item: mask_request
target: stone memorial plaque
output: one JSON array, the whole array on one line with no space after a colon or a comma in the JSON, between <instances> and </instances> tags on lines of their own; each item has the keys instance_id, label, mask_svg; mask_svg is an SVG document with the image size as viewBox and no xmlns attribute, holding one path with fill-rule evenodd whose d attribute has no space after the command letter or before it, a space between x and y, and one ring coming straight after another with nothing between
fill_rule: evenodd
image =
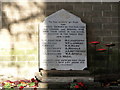
<instances>
[{"instance_id":1,"label":"stone memorial plaque","mask_svg":"<svg viewBox=\"0 0 120 90\"><path fill-rule=\"evenodd\" d=\"M39 31L40 38L39 39L40 51L39 49L40 61L40 68L42 68L45 70L50 70L53 68L57 69L58 70L71 70L69 69L76 70L82 70L87 67L87 61L86 36L86 24L82 22L80 18L67 11L63 9L61 10L60 10L55 13L54 13L46 18L44 22L40 24Z\"/></svg>"}]
</instances>

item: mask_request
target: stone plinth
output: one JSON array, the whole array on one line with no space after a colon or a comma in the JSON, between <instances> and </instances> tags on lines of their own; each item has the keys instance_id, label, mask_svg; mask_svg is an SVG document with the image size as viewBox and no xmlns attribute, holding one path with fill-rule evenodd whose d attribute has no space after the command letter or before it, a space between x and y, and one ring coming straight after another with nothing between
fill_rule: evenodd
<instances>
[{"instance_id":1,"label":"stone plinth","mask_svg":"<svg viewBox=\"0 0 120 90\"><path fill-rule=\"evenodd\" d=\"M79 82L83 82L87 83L90 82L94 82L94 78L91 76L90 75L89 71L85 70L41 70L38 74L37 72L35 76L40 80L42 81L39 83L39 87L42 88L60 88L58 89L64 88L68 88L64 86L68 85L68 83L73 82L73 81L76 80Z\"/></svg>"},{"instance_id":2,"label":"stone plinth","mask_svg":"<svg viewBox=\"0 0 120 90\"><path fill-rule=\"evenodd\" d=\"M90 74L90 72L86 70L41 70L41 72L42 76L46 77L50 77L57 76L62 77L75 76L89 76Z\"/></svg>"}]
</instances>

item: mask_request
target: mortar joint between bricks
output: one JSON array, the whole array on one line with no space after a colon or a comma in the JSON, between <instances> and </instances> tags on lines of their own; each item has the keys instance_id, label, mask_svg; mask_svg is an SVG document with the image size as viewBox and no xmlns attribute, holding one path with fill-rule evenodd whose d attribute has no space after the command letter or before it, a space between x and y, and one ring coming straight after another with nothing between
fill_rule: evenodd
<instances>
[{"instance_id":1,"label":"mortar joint between bricks","mask_svg":"<svg viewBox=\"0 0 120 90\"><path fill-rule=\"evenodd\" d=\"M93 4L91 8L92 8L92 12L94 10L93 7L94 9Z\"/></svg>"},{"instance_id":2,"label":"mortar joint between bricks","mask_svg":"<svg viewBox=\"0 0 120 90\"><path fill-rule=\"evenodd\" d=\"M112 9L112 4L110 6L111 8L111 12L113 8Z\"/></svg>"},{"instance_id":3,"label":"mortar joint between bricks","mask_svg":"<svg viewBox=\"0 0 120 90\"><path fill-rule=\"evenodd\" d=\"M101 11L102 15L103 18L103 15L104 11L102 9L102 13Z\"/></svg>"},{"instance_id":4,"label":"mortar joint between bricks","mask_svg":"<svg viewBox=\"0 0 120 90\"><path fill-rule=\"evenodd\" d=\"M57 4L55 4L55 12L57 9Z\"/></svg>"},{"instance_id":5,"label":"mortar joint between bricks","mask_svg":"<svg viewBox=\"0 0 120 90\"><path fill-rule=\"evenodd\" d=\"M113 34L111 30L111 36Z\"/></svg>"},{"instance_id":6,"label":"mortar joint between bricks","mask_svg":"<svg viewBox=\"0 0 120 90\"><path fill-rule=\"evenodd\" d=\"M103 31L104 27L104 24L102 22L102 27L101 27Z\"/></svg>"},{"instance_id":7,"label":"mortar joint between bricks","mask_svg":"<svg viewBox=\"0 0 120 90\"><path fill-rule=\"evenodd\" d=\"M85 12L84 11L82 16L84 17L85 16Z\"/></svg>"},{"instance_id":8,"label":"mortar joint between bricks","mask_svg":"<svg viewBox=\"0 0 120 90\"><path fill-rule=\"evenodd\" d=\"M73 6L73 10L75 10L75 3Z\"/></svg>"}]
</instances>

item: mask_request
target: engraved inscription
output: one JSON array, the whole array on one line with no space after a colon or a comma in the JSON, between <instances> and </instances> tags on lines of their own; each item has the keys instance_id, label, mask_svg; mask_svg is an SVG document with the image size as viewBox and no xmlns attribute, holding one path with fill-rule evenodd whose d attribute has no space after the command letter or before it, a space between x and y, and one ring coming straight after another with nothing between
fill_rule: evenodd
<instances>
[{"instance_id":1,"label":"engraved inscription","mask_svg":"<svg viewBox=\"0 0 120 90\"><path fill-rule=\"evenodd\" d=\"M85 24L81 22L80 18L79 18L68 12L64 10L61 10L56 13L48 17L44 22L40 24L40 67L44 69L49 70L53 68L55 68L59 70L67 70L71 69L76 70L82 70L87 67L87 57L86 52L87 54L86 45L86 26ZM67 17L67 13L69 18L63 18L64 16L66 17ZM62 16L60 15L64 15Z\"/></svg>"}]
</instances>

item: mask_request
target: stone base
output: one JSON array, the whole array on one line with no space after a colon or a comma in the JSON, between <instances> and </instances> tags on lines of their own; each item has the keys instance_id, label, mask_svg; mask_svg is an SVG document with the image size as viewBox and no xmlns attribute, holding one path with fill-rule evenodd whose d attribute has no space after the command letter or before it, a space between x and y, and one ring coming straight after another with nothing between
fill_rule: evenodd
<instances>
[{"instance_id":1,"label":"stone base","mask_svg":"<svg viewBox=\"0 0 120 90\"><path fill-rule=\"evenodd\" d=\"M79 82L94 82L94 78L92 77L86 77L80 76L82 77L42 77L41 82L59 82L63 83L64 82L69 82L67 83L72 82L74 82L72 81L77 80Z\"/></svg>"},{"instance_id":2,"label":"stone base","mask_svg":"<svg viewBox=\"0 0 120 90\"><path fill-rule=\"evenodd\" d=\"M69 87L69 83L64 83L66 82L62 83L50 82L45 82L47 83L43 82L40 82L38 85L39 88L43 89L56 90L70 90L68 89ZM94 88L90 90L92 90L95 88L99 88L101 87L101 83L97 82L87 82L85 83L88 88ZM101 88L100 90L102 90ZM95 89L95 90L96 90L97 89Z\"/></svg>"},{"instance_id":3,"label":"stone base","mask_svg":"<svg viewBox=\"0 0 120 90\"><path fill-rule=\"evenodd\" d=\"M35 75L37 78L38 79L42 82L39 83L39 87L42 88L49 88L53 89L55 88L59 89L63 89L67 88L68 83L73 82L75 80L77 80L77 82L82 82L89 83L87 82L91 83L94 82L94 77L90 76L90 75L89 71L85 70L84 71L80 70L41 70L41 71L35 74Z\"/></svg>"},{"instance_id":4,"label":"stone base","mask_svg":"<svg viewBox=\"0 0 120 90\"><path fill-rule=\"evenodd\" d=\"M89 71L85 70L84 71L82 70L41 70L40 72L36 72L35 75L37 78L43 82L51 82L51 80L54 80L56 83L56 80L59 80L57 82L60 81L58 82L72 81L75 79L82 80L82 81L93 80L93 77L91 76ZM48 81L45 81L46 78Z\"/></svg>"},{"instance_id":5,"label":"stone base","mask_svg":"<svg viewBox=\"0 0 120 90\"><path fill-rule=\"evenodd\" d=\"M40 82L38 85L38 87L45 89L47 88L48 89L67 89L68 88L67 84L68 86L68 83L63 82L65 83L52 82Z\"/></svg>"},{"instance_id":6,"label":"stone base","mask_svg":"<svg viewBox=\"0 0 120 90\"><path fill-rule=\"evenodd\" d=\"M90 76L90 72L86 70L41 70L40 73L43 77L50 77L57 76L61 77L66 76L79 76L77 77L82 76Z\"/></svg>"}]
</instances>

